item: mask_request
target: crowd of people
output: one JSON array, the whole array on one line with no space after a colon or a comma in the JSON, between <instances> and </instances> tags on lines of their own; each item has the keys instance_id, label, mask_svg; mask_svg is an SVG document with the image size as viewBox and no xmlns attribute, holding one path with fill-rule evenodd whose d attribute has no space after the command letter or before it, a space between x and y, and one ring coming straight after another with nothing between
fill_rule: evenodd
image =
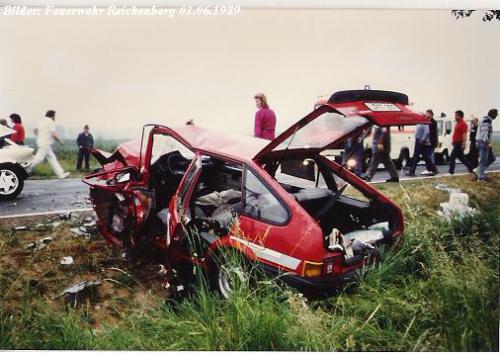
<instances>
[{"instance_id":1,"label":"crowd of people","mask_svg":"<svg viewBox=\"0 0 500 354\"><path fill-rule=\"evenodd\" d=\"M47 110L45 117L38 121L33 131L36 137L36 143L37 149L28 171L31 171L38 165L46 160L58 178L63 179L68 177L70 173L65 171L59 162L56 155L53 150L52 146L55 141L64 146L64 140L60 138L57 132L55 122L57 113L53 110ZM85 124L83 132L78 135L76 142L78 146L78 154L76 164L76 169L80 172L82 166L82 162L85 161L85 171L90 172L89 160L90 156L90 150L94 145L93 138L89 131L89 126ZM7 137L13 142L20 145L24 145L26 137L25 129L20 115L16 113L10 114L11 125L4 119L0 119L0 124L12 129L14 133ZM5 137L0 140L0 148L5 145Z\"/></svg>"},{"instance_id":2,"label":"crowd of people","mask_svg":"<svg viewBox=\"0 0 500 354\"><path fill-rule=\"evenodd\" d=\"M452 135L452 150L450 156L448 175L455 174L456 159L460 160L468 170L476 175L478 181L485 181L485 171L496 159L492 143L493 122L498 114L498 109L491 109L486 116L480 119L474 118L471 123L470 131L464 119L464 113L461 109L455 112L455 124ZM366 174L362 174L362 161L364 154L363 139L348 138L344 149L349 152L348 156L355 162L354 167L354 173L367 181L371 181L377 170L378 166L381 162L391 177L386 182L399 182L399 176L395 165L390 155L391 149L391 136L389 127L375 127L372 137L371 158ZM407 176L414 177L417 166L421 159L425 161L426 170L422 175L437 175L438 171L435 161L435 151L438 145L438 127L432 109L427 109L426 114L431 124L418 124L415 130L415 141L412 158L408 166ZM254 96L258 111L255 115L254 132L255 137L271 140L275 139L276 117L274 111L270 109L265 94L259 93ZM469 154L465 156L465 152L468 134L470 142Z\"/></svg>"},{"instance_id":3,"label":"crowd of people","mask_svg":"<svg viewBox=\"0 0 500 354\"><path fill-rule=\"evenodd\" d=\"M464 112L460 110L455 111L455 119L456 123L452 135L452 149L450 157L448 174L452 175L455 171L456 159L460 160L469 171L476 174L478 181L485 181L485 170L494 162L496 158L492 145L493 122L498 114L497 109L491 109L486 116L480 119L472 119L470 130L464 119ZM386 182L399 182L399 177L396 167L390 156L391 148L391 138L390 129L386 127L375 127L372 137L371 158L366 174L362 174L362 161L364 157L363 136L357 139L349 138L346 143L346 151L350 151L349 155L355 162L354 172L365 180L370 181L376 172L378 166L381 162L391 177ZM31 166L31 170L46 159L56 175L62 179L67 177L70 173L64 171L52 148L54 140L63 145L64 141L58 136L55 123L56 115L55 110L48 110L43 118L37 124L34 130L37 148ZM428 109L425 114L430 120L430 124L418 124L415 131L415 141L412 160L408 165L407 176L414 177L418 162L423 159L427 170L421 174L428 175L434 175L438 174L434 158L438 140L437 124L432 110ZM254 136L263 139L274 140L276 131L276 116L274 112L269 106L266 96L262 93L257 93L254 97L257 109L254 122ZM78 154L76 160L76 171L81 171L83 162L85 171L90 172L90 152L94 145L94 140L88 125L85 125L82 132L77 137ZM0 119L0 124L13 129L14 133L8 138L15 143L23 145L27 136L19 114L14 113L10 115L11 125L4 119ZM470 146L468 157L464 153L468 136L470 141ZM0 139L0 149L5 144L4 139ZM194 124L193 120L189 120L186 124L190 125Z\"/></svg>"}]
</instances>

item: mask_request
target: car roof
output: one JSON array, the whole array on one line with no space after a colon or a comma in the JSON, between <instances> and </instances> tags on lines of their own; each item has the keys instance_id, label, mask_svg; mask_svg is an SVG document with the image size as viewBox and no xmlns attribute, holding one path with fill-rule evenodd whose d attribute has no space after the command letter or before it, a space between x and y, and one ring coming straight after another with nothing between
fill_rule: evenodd
<instances>
[{"instance_id":1,"label":"car roof","mask_svg":"<svg viewBox=\"0 0 500 354\"><path fill-rule=\"evenodd\" d=\"M225 157L235 160L248 161L252 160L256 154L264 148L269 142L268 140L231 132L221 133L202 127L194 125L184 125L182 126L170 128L188 143L192 149Z\"/></svg>"}]
</instances>

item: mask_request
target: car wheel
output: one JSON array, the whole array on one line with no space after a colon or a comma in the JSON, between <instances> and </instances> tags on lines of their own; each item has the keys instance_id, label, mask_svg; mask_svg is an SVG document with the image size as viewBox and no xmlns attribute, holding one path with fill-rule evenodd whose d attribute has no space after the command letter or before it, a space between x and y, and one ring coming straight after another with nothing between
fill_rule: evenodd
<instances>
[{"instance_id":1,"label":"car wheel","mask_svg":"<svg viewBox=\"0 0 500 354\"><path fill-rule=\"evenodd\" d=\"M211 288L219 294L223 299L229 299L234 292L244 286L249 286L251 276L249 263L245 256L239 252L225 250L217 253L212 259L211 269L209 275Z\"/></svg>"},{"instance_id":2,"label":"car wheel","mask_svg":"<svg viewBox=\"0 0 500 354\"><path fill-rule=\"evenodd\" d=\"M24 185L24 180L19 170L15 165L11 164L0 164L0 200L11 200L15 198L20 194L23 189Z\"/></svg>"}]
</instances>

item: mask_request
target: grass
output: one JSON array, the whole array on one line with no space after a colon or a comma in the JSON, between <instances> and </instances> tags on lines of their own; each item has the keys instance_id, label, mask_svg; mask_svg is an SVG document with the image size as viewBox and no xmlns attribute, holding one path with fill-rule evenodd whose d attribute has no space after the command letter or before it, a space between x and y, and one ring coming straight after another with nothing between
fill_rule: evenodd
<instances>
[{"instance_id":1,"label":"grass","mask_svg":"<svg viewBox=\"0 0 500 354\"><path fill-rule=\"evenodd\" d=\"M46 234L28 232L11 234L9 225L3 225L0 238L0 349L63 349L198 350L421 351L499 351L499 287L499 244L500 216L499 174L495 174L491 183L478 184L464 177L443 178L440 182L466 191L471 199L471 205L480 211L474 217L447 222L435 215L440 203L448 200L448 194L433 188L434 181L413 181L398 185L377 185L403 208L406 224L405 239L398 247L383 252L384 262L362 275L359 285L332 298L310 303L293 291L280 288L271 281L260 282L254 287L241 286L232 298L225 302L201 286L190 298L166 302L154 261L137 264L124 263L118 253L98 238L88 241L70 236L68 223L47 233L57 237L47 248L36 252L25 251L23 244ZM54 299L53 295L77 281L97 277L104 280L97 299L88 299L77 307L65 305L63 299ZM76 263L71 266L58 265L59 257L72 254Z\"/></svg>"},{"instance_id":2,"label":"grass","mask_svg":"<svg viewBox=\"0 0 500 354\"><path fill-rule=\"evenodd\" d=\"M55 142L53 146L54 151L60 163L64 170L70 172L72 177L78 177L82 174L76 170L76 162L78 154L78 147L75 140L65 139L62 146ZM34 169L32 179L37 179L54 178L55 176L49 164L45 161ZM95 148L110 152L114 151L121 141L117 140L97 140L95 143ZM90 160L90 169L93 170L102 166L91 155ZM35 146L35 140L32 138L26 141L27 145Z\"/></svg>"},{"instance_id":3,"label":"grass","mask_svg":"<svg viewBox=\"0 0 500 354\"><path fill-rule=\"evenodd\" d=\"M495 152L496 155L499 156L500 156L500 140L498 139L493 138L493 148Z\"/></svg>"}]
</instances>

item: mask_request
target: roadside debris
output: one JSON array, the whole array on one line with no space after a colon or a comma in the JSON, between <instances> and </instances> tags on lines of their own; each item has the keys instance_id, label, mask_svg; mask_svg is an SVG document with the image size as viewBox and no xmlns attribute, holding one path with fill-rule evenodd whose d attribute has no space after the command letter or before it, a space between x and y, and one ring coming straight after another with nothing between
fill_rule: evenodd
<instances>
[{"instance_id":1,"label":"roadside debris","mask_svg":"<svg viewBox=\"0 0 500 354\"><path fill-rule=\"evenodd\" d=\"M65 265L70 265L74 263L74 261L72 257L73 256L66 256L61 259L60 264Z\"/></svg>"},{"instance_id":2,"label":"roadside debris","mask_svg":"<svg viewBox=\"0 0 500 354\"><path fill-rule=\"evenodd\" d=\"M25 248L28 250L32 250L37 251L47 247L48 244L53 241L53 238L51 237L47 237L43 238L38 241L34 241L27 244Z\"/></svg>"},{"instance_id":3,"label":"roadside debris","mask_svg":"<svg viewBox=\"0 0 500 354\"><path fill-rule=\"evenodd\" d=\"M87 230L87 228L86 227L82 225L83 226L75 227L71 228L70 231L78 236L82 236L86 238L86 239L90 239L91 235Z\"/></svg>"},{"instance_id":4,"label":"roadside debris","mask_svg":"<svg viewBox=\"0 0 500 354\"><path fill-rule=\"evenodd\" d=\"M438 183L433 186L439 190L450 193L449 202L440 203L441 210L437 211L438 215L444 218L445 220L450 221L453 219L462 219L467 216L470 216L476 213L476 209L472 208L468 205L469 201L469 197L468 194L457 188L453 188L443 183Z\"/></svg>"},{"instance_id":5,"label":"roadside debris","mask_svg":"<svg viewBox=\"0 0 500 354\"><path fill-rule=\"evenodd\" d=\"M82 281L66 289L58 296L56 298L64 297L65 303L71 303L75 305L80 302L86 297L91 298L97 296L97 287L103 284L101 283L103 282L96 280L92 281Z\"/></svg>"},{"instance_id":6,"label":"roadside debris","mask_svg":"<svg viewBox=\"0 0 500 354\"><path fill-rule=\"evenodd\" d=\"M92 235L94 235L98 233L97 225L95 217L86 216L78 222L80 226L76 226L70 229L70 231L76 235L85 237L86 239L90 239Z\"/></svg>"},{"instance_id":7,"label":"roadside debris","mask_svg":"<svg viewBox=\"0 0 500 354\"><path fill-rule=\"evenodd\" d=\"M447 185L443 183L437 183L434 185L434 189L435 188L442 191L450 193L459 192L463 192L459 189L450 187Z\"/></svg>"},{"instance_id":8,"label":"roadside debris","mask_svg":"<svg viewBox=\"0 0 500 354\"><path fill-rule=\"evenodd\" d=\"M466 193L460 192L451 192L449 202L440 203L441 211L440 209L437 213L446 220L450 221L453 219L463 219L464 217L473 215L476 213L476 209L472 208L468 205L469 201L469 197Z\"/></svg>"}]
</instances>

